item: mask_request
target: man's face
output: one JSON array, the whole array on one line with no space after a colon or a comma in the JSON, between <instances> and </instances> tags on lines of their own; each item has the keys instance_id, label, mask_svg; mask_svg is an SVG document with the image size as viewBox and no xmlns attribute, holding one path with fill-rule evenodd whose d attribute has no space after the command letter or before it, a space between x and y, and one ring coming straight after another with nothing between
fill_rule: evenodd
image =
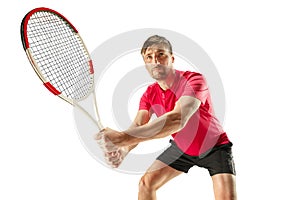
<instances>
[{"instance_id":1,"label":"man's face","mask_svg":"<svg viewBox=\"0 0 300 200\"><path fill-rule=\"evenodd\" d=\"M164 80L171 71L172 71L173 67L174 58L173 56L165 47L161 46L152 46L148 48L147 49L143 55L143 58L146 65L146 69L147 69L151 77L157 80Z\"/></svg>"}]
</instances>

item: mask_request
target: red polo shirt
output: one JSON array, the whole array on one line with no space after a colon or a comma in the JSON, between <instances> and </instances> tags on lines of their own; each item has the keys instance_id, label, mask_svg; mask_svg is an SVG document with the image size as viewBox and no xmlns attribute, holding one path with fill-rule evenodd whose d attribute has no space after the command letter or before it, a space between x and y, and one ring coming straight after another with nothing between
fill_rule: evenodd
<instances>
[{"instance_id":1,"label":"red polo shirt","mask_svg":"<svg viewBox=\"0 0 300 200\"><path fill-rule=\"evenodd\" d=\"M191 96L200 100L201 104L198 110L192 116L182 130L172 135L177 146L185 153L191 156L198 156L216 146L229 143L229 140L221 125L218 120L214 115L211 99L206 81L202 74L194 72L176 70L176 75L175 80L171 88L166 90L162 89L157 82L149 86L143 95L140 101L139 110L147 110L152 113L155 113L158 117L167 112L172 111L177 100L182 96Z\"/></svg>"}]
</instances>

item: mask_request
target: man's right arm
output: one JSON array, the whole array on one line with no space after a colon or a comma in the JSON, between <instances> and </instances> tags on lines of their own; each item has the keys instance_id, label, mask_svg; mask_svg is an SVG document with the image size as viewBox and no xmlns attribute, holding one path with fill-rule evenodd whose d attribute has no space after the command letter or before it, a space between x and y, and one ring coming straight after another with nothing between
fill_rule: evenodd
<instances>
[{"instance_id":1,"label":"man's right arm","mask_svg":"<svg viewBox=\"0 0 300 200\"><path fill-rule=\"evenodd\" d=\"M136 117L135 118L130 127L131 128L141 126L148 123L150 119L150 114L148 110L139 110L137 113ZM128 146L127 149L128 147L128 152L135 148L138 144L136 144L134 145Z\"/></svg>"},{"instance_id":2,"label":"man's right arm","mask_svg":"<svg viewBox=\"0 0 300 200\"><path fill-rule=\"evenodd\" d=\"M120 147L117 151L111 152L106 152L105 155L106 160L108 164L115 168L119 166L130 151L135 148L138 144L138 143L133 145ZM130 127L131 128L141 126L148 123L150 119L150 115L149 111L145 110L139 110L135 118Z\"/></svg>"}]
</instances>

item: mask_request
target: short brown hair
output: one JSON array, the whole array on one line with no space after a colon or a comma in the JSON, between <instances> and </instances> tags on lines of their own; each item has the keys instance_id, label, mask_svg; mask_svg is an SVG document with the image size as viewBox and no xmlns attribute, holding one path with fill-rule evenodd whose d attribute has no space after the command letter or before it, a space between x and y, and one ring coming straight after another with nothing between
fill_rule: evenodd
<instances>
[{"instance_id":1,"label":"short brown hair","mask_svg":"<svg viewBox=\"0 0 300 200\"><path fill-rule=\"evenodd\" d=\"M154 45L163 44L166 48L172 55L172 46L171 44L165 37L157 35L154 35L150 37L145 41L141 50L141 54L144 54L146 52L147 48L148 48Z\"/></svg>"}]
</instances>

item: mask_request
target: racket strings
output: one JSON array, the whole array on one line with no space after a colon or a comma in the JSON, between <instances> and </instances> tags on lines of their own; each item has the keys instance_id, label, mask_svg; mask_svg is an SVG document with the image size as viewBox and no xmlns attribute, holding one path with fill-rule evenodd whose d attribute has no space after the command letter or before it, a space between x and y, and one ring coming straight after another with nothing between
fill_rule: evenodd
<instances>
[{"instance_id":1,"label":"racket strings","mask_svg":"<svg viewBox=\"0 0 300 200\"><path fill-rule=\"evenodd\" d=\"M59 90L64 95L73 99L79 100L88 95L93 85L93 75L90 74L89 57L80 38L67 22L60 17L52 13L41 11L43 12L38 12L32 15L27 26L27 35L32 54L43 76L47 78L53 86Z\"/></svg>"}]
</instances>

